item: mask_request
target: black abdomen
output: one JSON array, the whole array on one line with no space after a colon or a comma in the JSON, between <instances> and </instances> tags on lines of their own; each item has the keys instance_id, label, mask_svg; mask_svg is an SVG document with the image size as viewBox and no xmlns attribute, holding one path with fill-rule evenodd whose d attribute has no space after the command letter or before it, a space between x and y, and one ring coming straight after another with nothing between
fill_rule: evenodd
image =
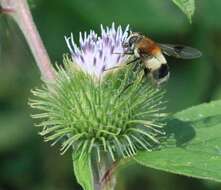
<instances>
[{"instance_id":1,"label":"black abdomen","mask_svg":"<svg viewBox=\"0 0 221 190\"><path fill-rule=\"evenodd\" d=\"M153 78L159 83L161 83L165 81L169 78L169 68L167 64L162 64L159 69L158 69L154 71L153 71L152 75L153 73Z\"/></svg>"},{"instance_id":2,"label":"black abdomen","mask_svg":"<svg viewBox=\"0 0 221 190\"><path fill-rule=\"evenodd\" d=\"M168 75L169 71L169 68L167 64L162 64L160 68L158 70L159 79L163 78Z\"/></svg>"}]
</instances>

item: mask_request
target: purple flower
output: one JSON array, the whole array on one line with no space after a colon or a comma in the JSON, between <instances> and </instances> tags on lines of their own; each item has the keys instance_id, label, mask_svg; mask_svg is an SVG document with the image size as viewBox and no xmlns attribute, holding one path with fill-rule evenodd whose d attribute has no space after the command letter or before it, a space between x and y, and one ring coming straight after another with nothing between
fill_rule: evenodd
<instances>
[{"instance_id":1,"label":"purple flower","mask_svg":"<svg viewBox=\"0 0 221 190\"><path fill-rule=\"evenodd\" d=\"M117 66L125 62L128 57L123 54L124 50L121 44L126 40L128 36L129 27L128 25L124 31L121 26L115 27L114 22L111 27L106 27L106 30L101 24L101 36L99 36L91 29L88 35L85 31L84 35L80 32L79 42L80 46L77 46L74 40L73 34L69 37L65 37L66 42L71 53L72 58L75 63L79 65L81 69L93 76L97 78L101 78L105 75L105 71L109 69Z\"/></svg>"}]
</instances>

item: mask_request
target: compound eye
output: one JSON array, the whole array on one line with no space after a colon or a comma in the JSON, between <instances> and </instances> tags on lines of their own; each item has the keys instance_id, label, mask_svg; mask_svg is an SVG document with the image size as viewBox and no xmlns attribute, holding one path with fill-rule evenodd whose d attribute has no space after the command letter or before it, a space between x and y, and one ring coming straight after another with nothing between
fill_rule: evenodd
<instances>
[{"instance_id":1,"label":"compound eye","mask_svg":"<svg viewBox=\"0 0 221 190\"><path fill-rule=\"evenodd\" d=\"M122 46L124 47L122 48L126 48L124 49L129 48L129 43L127 42L123 42Z\"/></svg>"},{"instance_id":2,"label":"compound eye","mask_svg":"<svg viewBox=\"0 0 221 190\"><path fill-rule=\"evenodd\" d=\"M129 46L132 47L137 40L138 38L138 36L132 36L128 41Z\"/></svg>"}]
</instances>

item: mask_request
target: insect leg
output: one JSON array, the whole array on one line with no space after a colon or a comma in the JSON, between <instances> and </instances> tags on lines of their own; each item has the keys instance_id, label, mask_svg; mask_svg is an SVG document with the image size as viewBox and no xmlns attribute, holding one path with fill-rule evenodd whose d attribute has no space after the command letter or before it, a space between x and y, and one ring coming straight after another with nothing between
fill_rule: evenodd
<instances>
[{"instance_id":1,"label":"insect leg","mask_svg":"<svg viewBox=\"0 0 221 190\"><path fill-rule=\"evenodd\" d=\"M149 69L145 67L143 70L144 72L144 76L146 76L147 77L150 72L150 70Z\"/></svg>"},{"instance_id":2,"label":"insect leg","mask_svg":"<svg viewBox=\"0 0 221 190\"><path fill-rule=\"evenodd\" d=\"M121 94L131 86L134 82L130 82L130 83L126 85L120 94ZM142 67L140 70L136 71L137 75L138 74L144 69ZM131 62L134 62L140 60L141 62L140 58L136 58L136 59ZM134 67L135 69L137 65L141 63L137 62L136 63ZM131 63L130 61L129 64ZM143 75L142 78L143 80Z\"/></svg>"},{"instance_id":3,"label":"insect leg","mask_svg":"<svg viewBox=\"0 0 221 190\"><path fill-rule=\"evenodd\" d=\"M106 71L107 71L115 69L122 67L123 66L116 66L103 70Z\"/></svg>"},{"instance_id":4,"label":"insect leg","mask_svg":"<svg viewBox=\"0 0 221 190\"><path fill-rule=\"evenodd\" d=\"M125 64L128 65L137 61L141 59L139 57L134 59L133 60L128 62L128 63Z\"/></svg>"},{"instance_id":5,"label":"insect leg","mask_svg":"<svg viewBox=\"0 0 221 190\"><path fill-rule=\"evenodd\" d=\"M132 52L123 52L121 53L117 52L115 52L111 54L115 54L126 55L134 55L134 53Z\"/></svg>"},{"instance_id":6,"label":"insect leg","mask_svg":"<svg viewBox=\"0 0 221 190\"><path fill-rule=\"evenodd\" d=\"M104 70L106 71L115 69L125 66L123 65L121 66L115 66ZM136 58L131 61L125 64L128 65L137 61L138 60L140 59L138 58Z\"/></svg>"}]
</instances>

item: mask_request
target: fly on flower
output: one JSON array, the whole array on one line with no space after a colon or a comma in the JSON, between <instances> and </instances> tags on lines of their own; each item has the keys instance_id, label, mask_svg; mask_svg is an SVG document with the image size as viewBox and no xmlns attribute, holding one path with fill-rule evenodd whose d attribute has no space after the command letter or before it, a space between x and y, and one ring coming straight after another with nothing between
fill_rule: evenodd
<instances>
[{"instance_id":1,"label":"fly on flower","mask_svg":"<svg viewBox=\"0 0 221 190\"><path fill-rule=\"evenodd\" d=\"M132 33L131 33L127 40L123 43L124 50L124 54L127 54L132 55L136 58L130 62L126 63L128 64L136 62L137 64L137 61L142 64L144 75L148 76L153 82L159 85L160 84L168 80L169 76L169 68L166 60L163 54L177 58L184 59L193 59L198 58L201 56L201 52L198 50L194 48L186 46L181 45L165 44L157 43L148 37L136 32Z\"/></svg>"},{"instance_id":2,"label":"fly on flower","mask_svg":"<svg viewBox=\"0 0 221 190\"><path fill-rule=\"evenodd\" d=\"M113 52L124 52L123 43L128 39L128 27L124 31L121 26L115 27L114 24L110 27L101 27L101 36L97 35L93 30L88 33L80 34L79 46L74 42L73 35L65 38L69 49L71 53L71 59L67 56L64 57L64 64L56 69L56 82L50 83L50 88L35 89L33 93L36 99L30 100L31 107L38 110L37 114L33 115L34 118L41 119L38 125L42 127L41 135L44 136L46 141L53 141L52 146L60 142L62 145L61 150L63 155L69 149L73 150L74 159L81 158L86 154L96 155L99 162L105 153L106 155L114 161L120 158L125 158L135 155L138 151L145 150L149 151L153 150L160 145L162 138L166 135L164 130L166 113L165 112L164 91L141 83L142 75L139 76L129 68L111 73L106 78L105 68L118 67L128 62L127 55L117 54ZM129 90L122 92L130 81L134 81Z\"/></svg>"}]
</instances>

